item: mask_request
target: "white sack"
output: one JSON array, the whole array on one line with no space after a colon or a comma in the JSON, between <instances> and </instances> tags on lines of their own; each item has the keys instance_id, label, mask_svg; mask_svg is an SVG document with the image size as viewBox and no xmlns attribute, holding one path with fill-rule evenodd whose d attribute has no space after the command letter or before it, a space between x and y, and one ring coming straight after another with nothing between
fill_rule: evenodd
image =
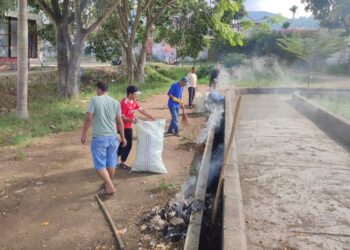
<instances>
[{"instance_id":1,"label":"white sack","mask_svg":"<svg viewBox=\"0 0 350 250\"><path fill-rule=\"evenodd\" d=\"M138 143L137 148L136 161L133 167L132 166L132 171L141 172L168 173L164 165L162 158L163 144L165 124L165 118L160 120L152 121L144 121L138 120L136 124L137 129Z\"/></svg>"},{"instance_id":2,"label":"white sack","mask_svg":"<svg viewBox=\"0 0 350 250\"><path fill-rule=\"evenodd\" d=\"M195 97L193 101L193 102L195 105L196 109L198 113L203 113L207 111L207 110L205 106L205 97L198 91L196 91Z\"/></svg>"}]
</instances>

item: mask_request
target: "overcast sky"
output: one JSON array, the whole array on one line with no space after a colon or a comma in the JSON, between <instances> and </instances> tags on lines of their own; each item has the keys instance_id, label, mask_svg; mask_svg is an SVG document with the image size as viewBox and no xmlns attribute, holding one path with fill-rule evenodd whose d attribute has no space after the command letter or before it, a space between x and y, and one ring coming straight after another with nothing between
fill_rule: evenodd
<instances>
[{"instance_id":1,"label":"overcast sky","mask_svg":"<svg viewBox=\"0 0 350 250\"><path fill-rule=\"evenodd\" d=\"M292 17L292 14L290 10L289 10L291 6L295 5L298 6L297 12L296 13L296 17L303 16L308 16L311 14L304 11L304 5L300 3L302 2L299 0L245 0L245 6L246 10L253 11L267 11L269 12L282 14L284 16L290 18Z\"/></svg>"}]
</instances>

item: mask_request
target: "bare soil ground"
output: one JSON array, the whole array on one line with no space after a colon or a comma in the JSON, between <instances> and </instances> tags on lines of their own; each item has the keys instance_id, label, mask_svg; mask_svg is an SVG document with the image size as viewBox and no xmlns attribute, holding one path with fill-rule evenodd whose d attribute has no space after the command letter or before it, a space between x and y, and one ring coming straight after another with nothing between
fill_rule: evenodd
<instances>
[{"instance_id":1,"label":"bare soil ground","mask_svg":"<svg viewBox=\"0 0 350 250\"><path fill-rule=\"evenodd\" d=\"M94 196L98 192L101 181L93 169L89 146L80 145L80 131L56 134L35 140L31 146L22 148L0 148L0 226L1 230L0 249L115 249L115 243L111 232ZM127 249L147 249L138 243L142 237L139 224L143 214L156 205L163 204L175 195L167 190L158 188L161 182L172 183L179 189L189 173L194 152L193 148L183 144L195 139L206 119L204 115L196 114L194 110L188 110L190 121L190 126L186 127L181 126L180 137L165 137L164 143L163 160L169 174L162 175L147 173L130 173L126 170L117 170L114 180L117 190L117 194L113 198L103 201L114 221L116 226ZM147 102L139 102L142 106L157 118L166 118L168 127L170 115L166 105L167 99L166 94L150 98ZM137 145L136 140L127 163L131 166L135 159Z\"/></svg>"},{"instance_id":2,"label":"bare soil ground","mask_svg":"<svg viewBox=\"0 0 350 250\"><path fill-rule=\"evenodd\" d=\"M248 249L326 249L350 249L350 197L349 193L350 161L350 151L342 147L331 139L314 124L298 112L286 102L291 96L265 96L244 96L242 106L238 130L237 143L238 158L248 242Z\"/></svg>"}]
</instances>

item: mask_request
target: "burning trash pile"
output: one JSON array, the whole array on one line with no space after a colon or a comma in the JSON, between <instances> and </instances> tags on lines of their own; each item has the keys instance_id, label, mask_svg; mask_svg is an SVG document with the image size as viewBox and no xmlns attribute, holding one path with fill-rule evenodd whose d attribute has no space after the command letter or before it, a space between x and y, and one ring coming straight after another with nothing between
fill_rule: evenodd
<instances>
[{"instance_id":1,"label":"burning trash pile","mask_svg":"<svg viewBox=\"0 0 350 250\"><path fill-rule=\"evenodd\" d=\"M173 249L171 250L179 249L177 250L183 249L191 214L197 212L204 210L203 220L202 225L205 233L203 233L201 243L203 249L216 249L214 248L208 248L204 245L212 246L212 239L215 238L217 243L219 241L220 233L220 223L211 224L210 217L212 211L214 200L213 194L209 193L206 196L205 205L203 202L189 198L190 201L180 202L173 200L169 202L163 207L157 206L153 207L151 211L144 216L141 223L141 230L144 234L139 243L140 249L155 249L162 250Z\"/></svg>"},{"instance_id":2,"label":"burning trash pile","mask_svg":"<svg viewBox=\"0 0 350 250\"><path fill-rule=\"evenodd\" d=\"M141 230L143 232L146 234L141 240L141 244L144 246L150 247L153 249L169 249L167 248L162 248L159 246L171 245L173 250L175 246L179 247L183 246L185 237L186 237L188 225L190 220L191 213L200 211L204 209L204 203L193 199L189 202L180 202L173 200L167 203L163 208L158 206L154 207L149 213L145 215L142 221Z\"/></svg>"}]
</instances>

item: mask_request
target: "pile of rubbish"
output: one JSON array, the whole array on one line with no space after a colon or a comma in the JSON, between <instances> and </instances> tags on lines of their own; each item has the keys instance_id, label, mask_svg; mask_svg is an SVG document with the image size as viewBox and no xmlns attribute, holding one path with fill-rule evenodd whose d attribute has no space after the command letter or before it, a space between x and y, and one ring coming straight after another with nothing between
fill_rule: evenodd
<instances>
[{"instance_id":1,"label":"pile of rubbish","mask_svg":"<svg viewBox=\"0 0 350 250\"><path fill-rule=\"evenodd\" d=\"M199 201L193 200L189 202L180 202L172 200L166 204L164 208L157 206L153 207L151 211L145 215L142 221L140 230L146 234L141 240L142 245L146 244L150 247L154 248L161 242L183 242L186 236L187 232L188 225L190 220L191 213L200 211L204 209L204 203Z\"/></svg>"}]
</instances>

